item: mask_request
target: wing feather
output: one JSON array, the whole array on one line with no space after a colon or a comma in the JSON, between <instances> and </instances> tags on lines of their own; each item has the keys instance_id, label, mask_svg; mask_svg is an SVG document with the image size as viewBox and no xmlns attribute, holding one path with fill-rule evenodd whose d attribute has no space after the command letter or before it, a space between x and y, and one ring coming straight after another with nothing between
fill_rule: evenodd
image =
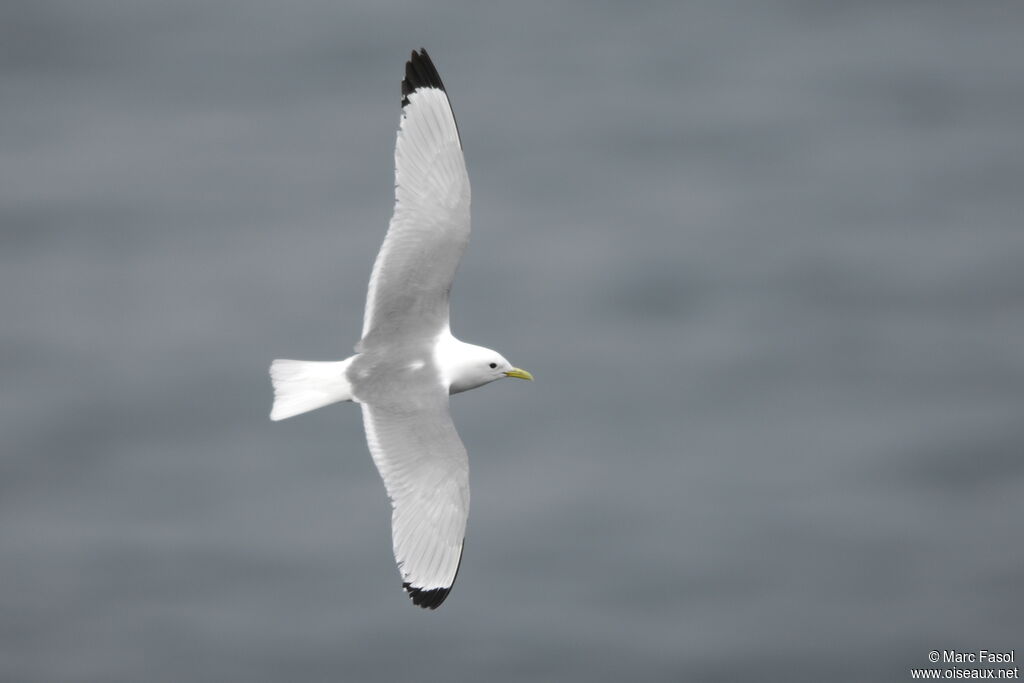
<instances>
[{"instance_id":1,"label":"wing feather","mask_svg":"<svg viewBox=\"0 0 1024 683\"><path fill-rule=\"evenodd\" d=\"M417 605L433 609L442 603L454 583L460 565L469 504L468 457L448 412L447 396L439 391L432 400L426 401L421 397L413 404L394 402L384 405L361 404L368 445L392 503L392 530L394 554L402 577L403 586Z\"/></svg>"},{"instance_id":2,"label":"wing feather","mask_svg":"<svg viewBox=\"0 0 1024 683\"><path fill-rule=\"evenodd\" d=\"M408 339L433 337L448 328L448 298L457 267L469 239L470 227L470 187L457 126L446 91L429 56L423 51L413 54L406 68L406 78L403 82L403 111L395 149L396 195L395 210L372 272L366 305L362 338L357 352L372 345L377 340L401 335Z\"/></svg>"},{"instance_id":3,"label":"wing feather","mask_svg":"<svg viewBox=\"0 0 1024 683\"><path fill-rule=\"evenodd\" d=\"M404 586L415 604L434 609L448 596L460 564L469 504L468 457L448 411L448 390L430 356L438 335L448 330L448 298L456 270L470 235L470 188L456 122L443 84L427 53L412 53L402 85L403 107L395 154L396 181L394 213L371 275L359 352L348 372L355 399L361 403L368 445L392 503L393 548ZM422 369L413 376L407 371L410 363L419 362Z\"/></svg>"}]
</instances>

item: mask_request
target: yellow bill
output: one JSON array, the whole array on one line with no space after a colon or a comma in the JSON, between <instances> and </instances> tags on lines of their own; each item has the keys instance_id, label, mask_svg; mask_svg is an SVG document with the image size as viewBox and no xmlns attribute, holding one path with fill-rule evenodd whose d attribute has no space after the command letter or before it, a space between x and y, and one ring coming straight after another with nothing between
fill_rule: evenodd
<instances>
[{"instance_id":1,"label":"yellow bill","mask_svg":"<svg viewBox=\"0 0 1024 683\"><path fill-rule=\"evenodd\" d=\"M504 373L507 377L511 377L518 378L526 380L532 380L534 379L531 373L525 370L518 368L512 368L512 369Z\"/></svg>"}]
</instances>

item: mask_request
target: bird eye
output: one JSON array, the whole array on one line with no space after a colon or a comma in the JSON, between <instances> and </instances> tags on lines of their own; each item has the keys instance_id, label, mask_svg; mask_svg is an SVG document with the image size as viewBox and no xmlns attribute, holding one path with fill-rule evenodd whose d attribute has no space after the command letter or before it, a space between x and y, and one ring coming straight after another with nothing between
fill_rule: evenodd
<instances>
[{"instance_id":1,"label":"bird eye","mask_svg":"<svg viewBox=\"0 0 1024 683\"><path fill-rule=\"evenodd\" d=\"M490 368L494 369L497 367L497 363L492 362L489 365Z\"/></svg>"}]
</instances>

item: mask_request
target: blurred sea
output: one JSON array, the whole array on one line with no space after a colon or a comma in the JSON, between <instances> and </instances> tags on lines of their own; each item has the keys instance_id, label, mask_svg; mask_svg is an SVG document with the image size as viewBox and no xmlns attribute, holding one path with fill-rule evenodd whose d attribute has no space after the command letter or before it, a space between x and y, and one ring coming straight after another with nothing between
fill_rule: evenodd
<instances>
[{"instance_id":1,"label":"blurred sea","mask_svg":"<svg viewBox=\"0 0 1024 683\"><path fill-rule=\"evenodd\" d=\"M398 681L903 681L932 649L1024 649L1024 40L1024 6L1017 2L438 3L16 0L0 8L0 580L0 680L13 682ZM392 209L392 157L404 60L419 45L429 48L452 95L473 184L475 234L454 289L455 334L496 349L537 376L536 383L501 383L452 399L457 424L470 452L474 501L460 579L443 609L428 614L408 604L390 553L389 506L365 446L359 411L348 404L272 425L267 365L273 357L342 359L358 339L367 277Z\"/></svg>"}]
</instances>

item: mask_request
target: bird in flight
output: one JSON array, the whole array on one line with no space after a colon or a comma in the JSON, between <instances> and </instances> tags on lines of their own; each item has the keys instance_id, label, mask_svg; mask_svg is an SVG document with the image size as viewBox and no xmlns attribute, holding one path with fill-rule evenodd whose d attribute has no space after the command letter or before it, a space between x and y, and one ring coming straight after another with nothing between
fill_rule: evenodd
<instances>
[{"instance_id":1,"label":"bird in flight","mask_svg":"<svg viewBox=\"0 0 1024 683\"><path fill-rule=\"evenodd\" d=\"M469 503L468 459L449 412L449 396L507 377L533 380L531 373L514 366L496 351L460 341L452 335L449 323L449 294L456 270L470 235L470 188L459 133L445 87L428 53L423 49L411 53L402 83L402 112L395 152L395 210L370 277L361 338L351 358L326 362L277 359L269 367L275 395L270 419L281 420L344 400L360 404L368 446L392 504L392 536L394 553L404 588L415 605L435 610L447 597L460 567Z\"/></svg>"}]
</instances>

